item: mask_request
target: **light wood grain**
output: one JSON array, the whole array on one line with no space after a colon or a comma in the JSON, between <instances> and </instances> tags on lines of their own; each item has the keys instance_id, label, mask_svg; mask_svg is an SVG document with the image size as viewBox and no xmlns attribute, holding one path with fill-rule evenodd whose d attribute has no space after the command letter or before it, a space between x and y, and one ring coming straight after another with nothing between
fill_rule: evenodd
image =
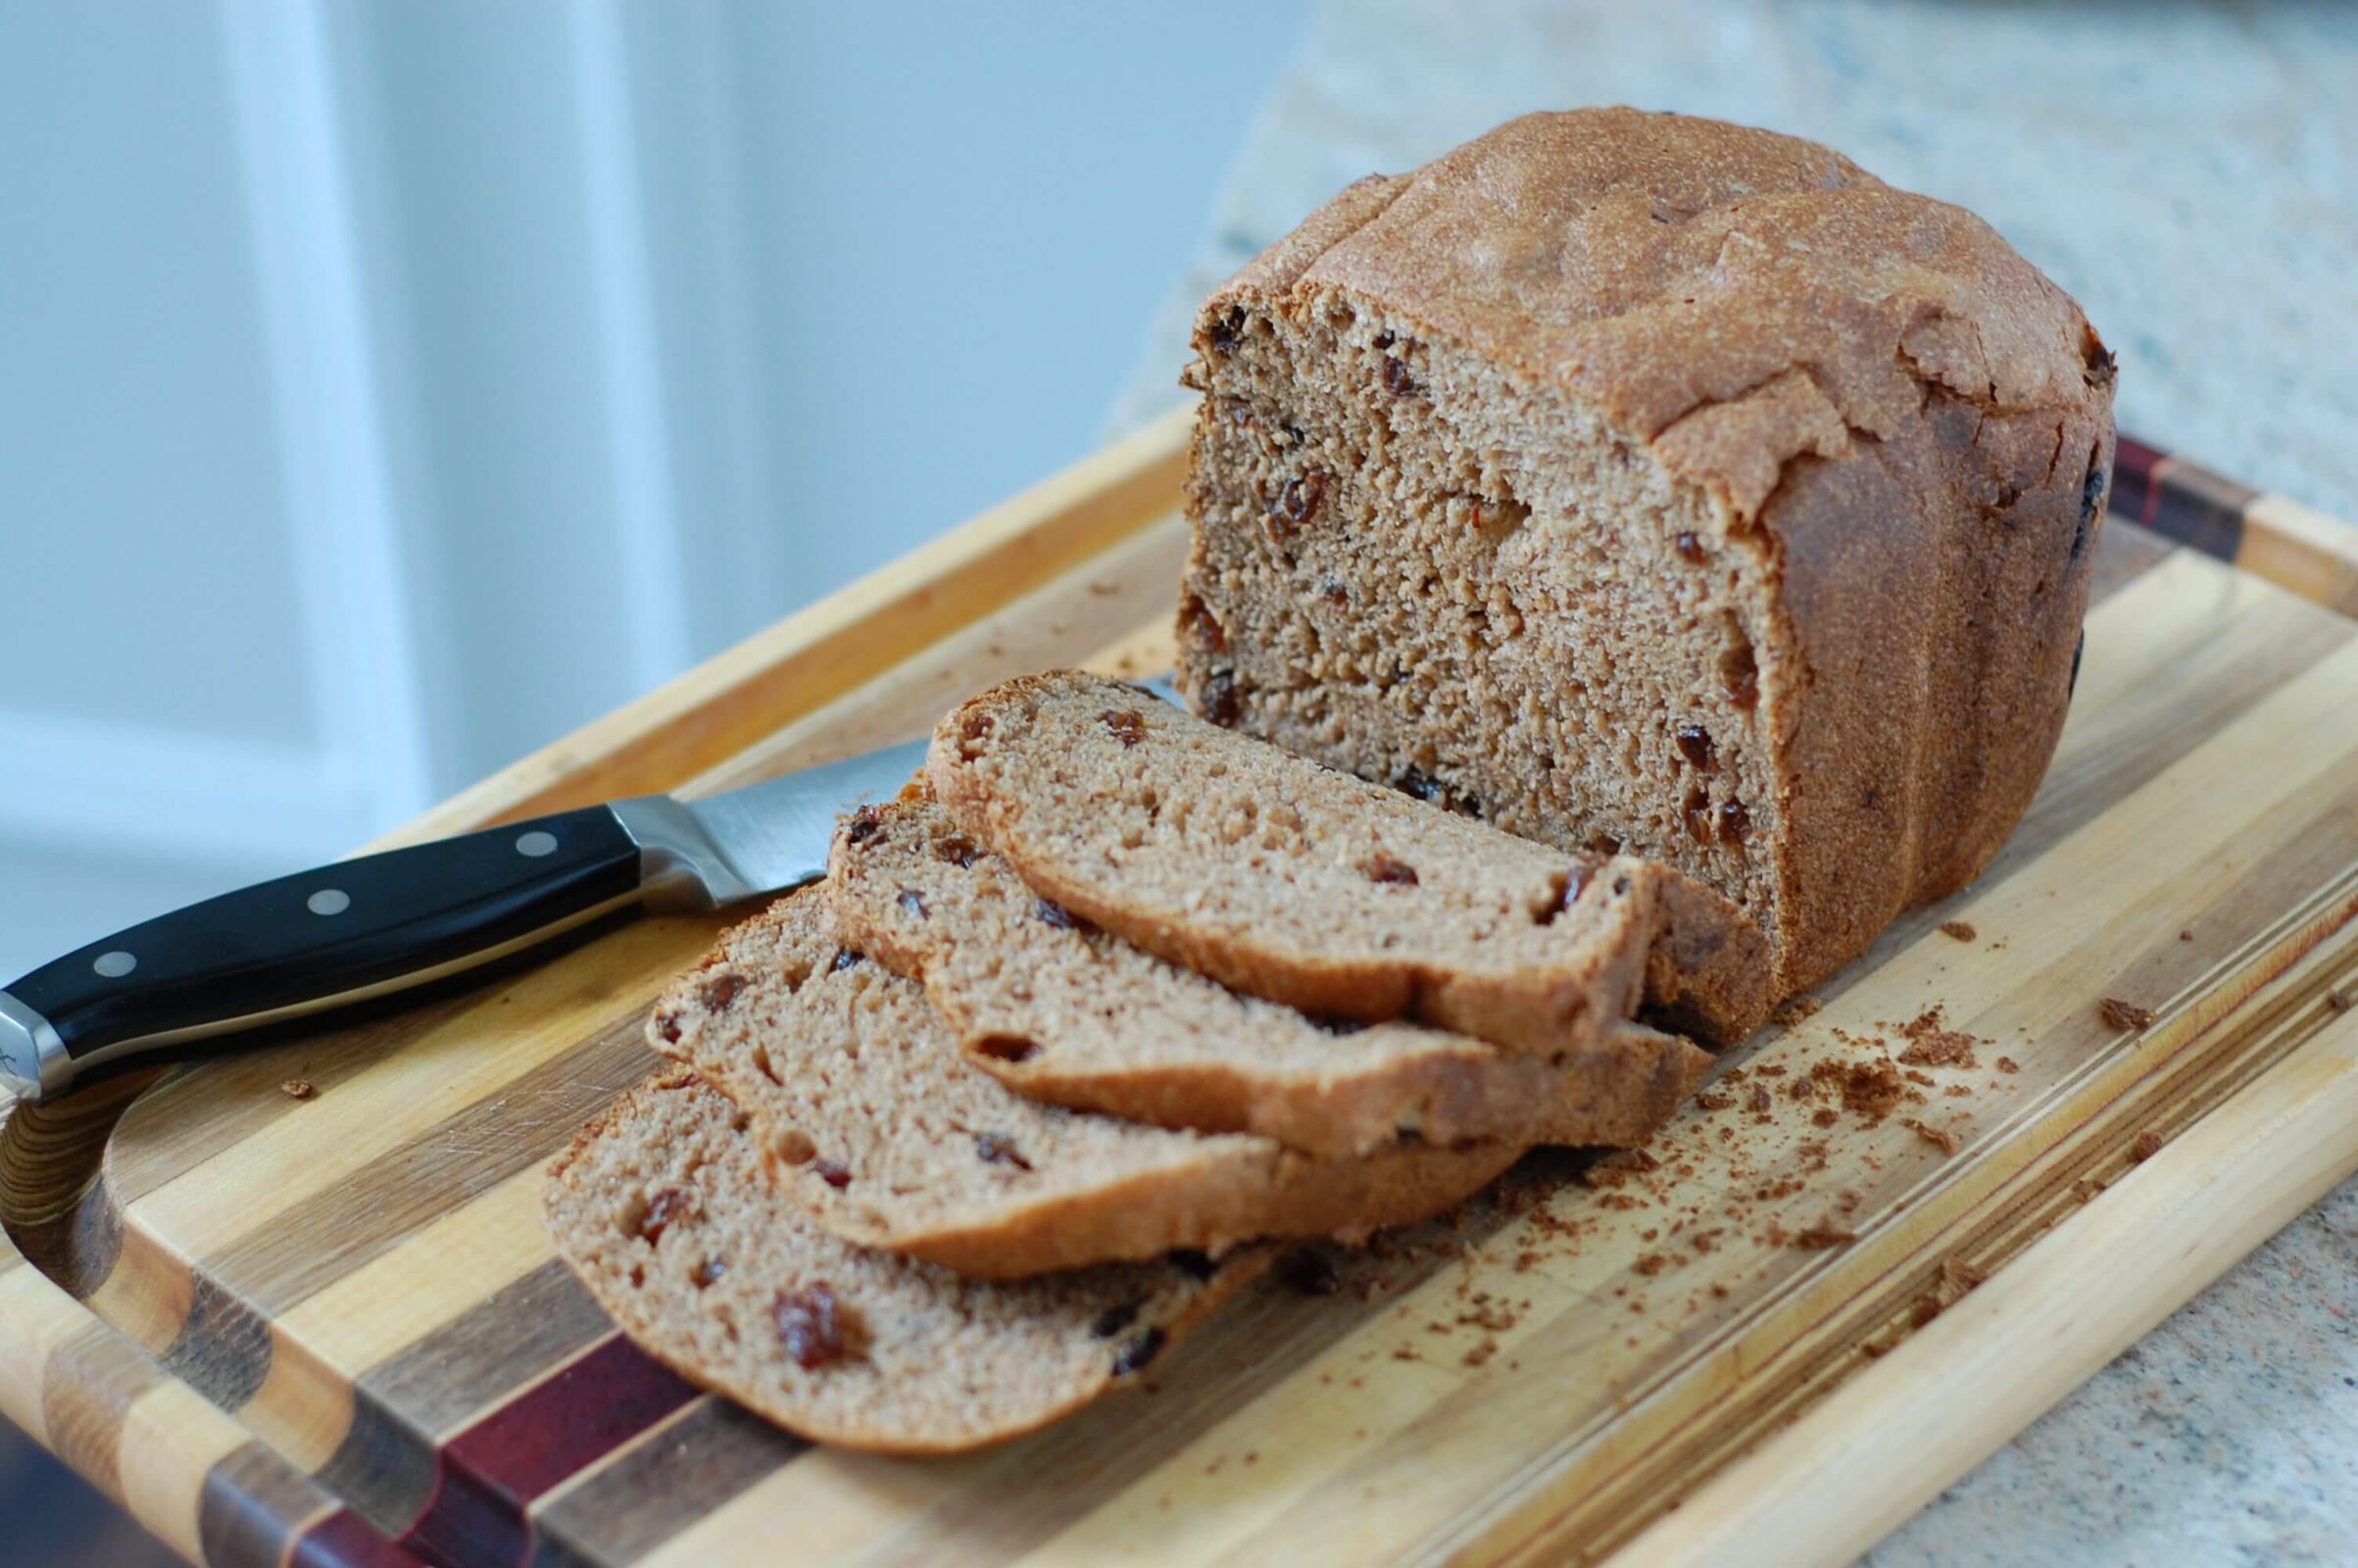
<instances>
[{"instance_id":1,"label":"light wood grain","mask_svg":"<svg viewBox=\"0 0 2358 1568\"><path fill-rule=\"evenodd\" d=\"M2236 562L2242 568L2345 614L2358 615L2358 527L2273 493L2255 499L2245 513L2244 538Z\"/></svg>"},{"instance_id":2,"label":"light wood grain","mask_svg":"<svg viewBox=\"0 0 2358 1568\"><path fill-rule=\"evenodd\" d=\"M2071 1216L1878 1364L1860 1372L1773 1442L1720 1474L1614 1560L1625 1568L1838 1561L1865 1550L2358 1167L2358 1012L2333 1019L2284 1060L2116 1181L2106 1200Z\"/></svg>"}]
</instances>

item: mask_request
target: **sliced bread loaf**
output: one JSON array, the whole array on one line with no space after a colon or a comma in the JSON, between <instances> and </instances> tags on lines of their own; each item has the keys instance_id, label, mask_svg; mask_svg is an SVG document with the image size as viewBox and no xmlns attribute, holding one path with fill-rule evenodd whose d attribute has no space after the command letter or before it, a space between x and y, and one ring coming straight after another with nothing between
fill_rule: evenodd
<instances>
[{"instance_id":1,"label":"sliced bread loaf","mask_svg":"<svg viewBox=\"0 0 2358 1568\"><path fill-rule=\"evenodd\" d=\"M2113 458L2114 361L2077 305L1985 223L1958 208L1892 188L1823 145L1690 116L1592 109L1520 117L1410 172L1353 183L1212 294L1200 313L1187 383L1203 390L1186 499L1194 536L1179 608L1178 683L1201 713L1364 776L1471 806L1497 826L1574 849L1608 842L1683 869L1733 897L1772 936L1780 990L1801 989L1863 950L1902 906L1954 891L1986 864L2030 802L2063 724Z\"/></svg>"},{"instance_id":2,"label":"sliced bread loaf","mask_svg":"<svg viewBox=\"0 0 2358 1568\"><path fill-rule=\"evenodd\" d=\"M1130 685L1066 670L1009 681L955 709L937 729L927 761L931 791L963 830L999 854L1039 893L1150 952L1241 990L1313 1013L1372 1021L1408 1016L1517 1050L1547 1054L1637 1009L1643 994L1711 1039L1740 1038L1761 1022L1773 999L1764 937L1724 900L1648 861L1567 853L1525 840L1204 721ZM1676 961L1648 962L1659 935Z\"/></svg>"},{"instance_id":3,"label":"sliced bread loaf","mask_svg":"<svg viewBox=\"0 0 2358 1568\"><path fill-rule=\"evenodd\" d=\"M1521 1145L1493 1143L1451 1149L1393 1146L1351 1160L1314 1161L1260 1137L1169 1130L1033 1102L968 1065L921 989L842 942L823 893L806 889L731 931L699 969L674 982L651 1014L650 1042L695 1068L745 1109L781 1193L843 1240L909 1253L981 1278L1009 1279L1105 1261L1153 1258L1182 1248L1215 1253L1257 1238L1330 1236L1348 1240L1432 1215L1473 1193L1517 1157Z\"/></svg>"},{"instance_id":4,"label":"sliced bread loaf","mask_svg":"<svg viewBox=\"0 0 2358 1568\"><path fill-rule=\"evenodd\" d=\"M1682 1039L1602 1016L1572 1032L1554 1053L1511 1053L1465 1036L1400 1021L1357 1027L1319 1021L1168 963L1035 896L1004 859L983 849L930 800L907 800L859 811L838 832L827 884L839 925L853 945L921 982L973 1063L1027 1098L1169 1126L1256 1133L1317 1156L1362 1154L1411 1133L1436 1146L1489 1139L1527 1144L1628 1146L1659 1127L1710 1065L1710 1056Z\"/></svg>"},{"instance_id":5,"label":"sliced bread loaf","mask_svg":"<svg viewBox=\"0 0 2358 1568\"><path fill-rule=\"evenodd\" d=\"M695 1076L674 1071L620 1100L552 1163L544 1206L556 1247L601 1305L641 1348L684 1376L817 1442L903 1453L958 1451L1027 1432L1125 1383L1267 1264L1268 1249L1243 1249L1217 1264L1152 1262L1102 1267L1036 1281L988 1283L887 1252L853 1248L817 1227L770 1185L737 1107Z\"/></svg>"}]
</instances>

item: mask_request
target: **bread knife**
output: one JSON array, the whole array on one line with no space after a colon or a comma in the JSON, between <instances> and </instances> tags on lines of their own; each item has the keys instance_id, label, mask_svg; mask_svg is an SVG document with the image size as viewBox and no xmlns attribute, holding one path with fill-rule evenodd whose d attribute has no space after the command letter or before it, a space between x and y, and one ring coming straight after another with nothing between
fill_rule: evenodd
<instances>
[{"instance_id":1,"label":"bread knife","mask_svg":"<svg viewBox=\"0 0 2358 1568\"><path fill-rule=\"evenodd\" d=\"M891 799L921 765L926 743L915 740L697 800L656 794L569 810L334 863L215 897L123 930L42 965L0 991L0 1084L27 1102L56 1097L98 1070L135 1064L191 1045L400 993L517 954L613 912L710 910L820 878L839 812L864 802ZM1177 700L1166 678L1145 683L1164 700Z\"/></svg>"}]
</instances>

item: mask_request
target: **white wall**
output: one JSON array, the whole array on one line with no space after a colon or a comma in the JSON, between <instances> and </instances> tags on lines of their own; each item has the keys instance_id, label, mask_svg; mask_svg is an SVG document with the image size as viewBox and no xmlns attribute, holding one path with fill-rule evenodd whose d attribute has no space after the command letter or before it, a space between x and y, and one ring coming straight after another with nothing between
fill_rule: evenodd
<instances>
[{"instance_id":1,"label":"white wall","mask_svg":"<svg viewBox=\"0 0 2358 1568\"><path fill-rule=\"evenodd\" d=\"M1301 5L1024 6L400 0L314 7L264 0L120 7L16 0L0 9L0 979L159 906L322 858L855 576L1089 449L1163 293L1199 239L1225 164L1301 25Z\"/></svg>"}]
</instances>

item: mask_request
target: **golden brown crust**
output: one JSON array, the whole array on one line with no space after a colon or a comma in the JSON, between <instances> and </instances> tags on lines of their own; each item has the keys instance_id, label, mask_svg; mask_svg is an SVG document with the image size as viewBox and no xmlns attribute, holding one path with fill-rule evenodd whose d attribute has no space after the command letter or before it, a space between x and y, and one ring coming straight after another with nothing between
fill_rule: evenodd
<instances>
[{"instance_id":1,"label":"golden brown crust","mask_svg":"<svg viewBox=\"0 0 2358 1568\"><path fill-rule=\"evenodd\" d=\"M1788 136L1686 117L1609 109L1524 116L1406 175L1355 184L1212 295L1198 324L1197 348L1211 356L1244 308L1282 312L1344 296L1485 360L1515 382L1604 418L1674 477L1706 495L1728 537L1761 553L1771 590L1759 659L1760 721L1775 741L1777 983L1793 991L1856 956L1899 909L1969 881L2019 819L2059 736L2112 454L2112 361L2077 305L1983 221L1958 208L1890 187L1831 150Z\"/></svg>"}]
</instances>

